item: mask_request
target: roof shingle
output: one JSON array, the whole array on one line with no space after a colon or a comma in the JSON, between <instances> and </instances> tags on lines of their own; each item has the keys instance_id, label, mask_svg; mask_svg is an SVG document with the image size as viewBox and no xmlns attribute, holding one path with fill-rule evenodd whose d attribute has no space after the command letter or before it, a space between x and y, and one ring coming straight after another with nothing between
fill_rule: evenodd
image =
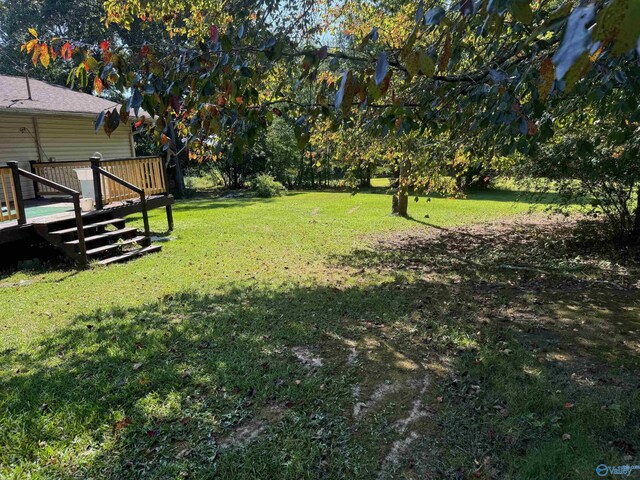
<instances>
[{"instance_id":1,"label":"roof shingle","mask_svg":"<svg viewBox=\"0 0 640 480\"><path fill-rule=\"evenodd\" d=\"M18 113L22 111L29 112L41 112L45 114L53 114L58 113L91 116L95 116L102 111L118 106L118 103L109 100L30 78L29 81L32 100L29 99L26 81L25 77L20 77L0 75L0 112L7 111Z\"/></svg>"}]
</instances>

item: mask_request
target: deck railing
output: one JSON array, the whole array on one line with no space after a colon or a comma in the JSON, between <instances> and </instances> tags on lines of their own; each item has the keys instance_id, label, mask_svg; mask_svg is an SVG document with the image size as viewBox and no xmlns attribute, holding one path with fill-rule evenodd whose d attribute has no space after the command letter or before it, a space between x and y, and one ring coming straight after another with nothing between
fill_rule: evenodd
<instances>
[{"instance_id":1,"label":"deck railing","mask_svg":"<svg viewBox=\"0 0 640 480\"><path fill-rule=\"evenodd\" d=\"M166 184L164 167L162 158L158 156L142 157L115 159L100 159L99 167L112 174L143 190L146 195L166 194ZM32 163L33 173L77 191L82 190L74 169L91 168L91 161L62 161L64 162ZM102 205L106 205L115 202L135 199L139 197L138 193L107 177L101 176ZM48 187L39 185L38 194L43 196L52 195L59 195L59 191Z\"/></svg>"},{"instance_id":2,"label":"deck railing","mask_svg":"<svg viewBox=\"0 0 640 480\"><path fill-rule=\"evenodd\" d=\"M77 191L81 190L80 184L77 176L74 170L81 168L90 168L90 162L88 161L67 161L43 163L32 163L32 172L41 177L46 178L56 183L67 187ZM59 195L59 191L45 185L38 184L37 194L42 196Z\"/></svg>"},{"instance_id":3,"label":"deck railing","mask_svg":"<svg viewBox=\"0 0 640 480\"><path fill-rule=\"evenodd\" d=\"M166 186L163 162L161 157L137 157L139 158L100 160L100 166L101 168L126 181L144 191L146 195L162 194L166 192ZM103 178L102 189L104 204L108 204L114 202L137 198L139 194L129 188L108 178Z\"/></svg>"},{"instance_id":4,"label":"deck railing","mask_svg":"<svg viewBox=\"0 0 640 480\"><path fill-rule=\"evenodd\" d=\"M2 196L0 198L0 222L20 219L20 211L16 185L16 183L12 169L8 166L0 166L0 188Z\"/></svg>"}]
</instances>

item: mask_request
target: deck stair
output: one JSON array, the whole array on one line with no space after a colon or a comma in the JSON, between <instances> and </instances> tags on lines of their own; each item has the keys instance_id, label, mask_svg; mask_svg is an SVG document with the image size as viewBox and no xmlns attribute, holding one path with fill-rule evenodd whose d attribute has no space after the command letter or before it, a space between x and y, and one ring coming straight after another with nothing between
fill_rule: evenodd
<instances>
[{"instance_id":1,"label":"deck stair","mask_svg":"<svg viewBox=\"0 0 640 480\"><path fill-rule=\"evenodd\" d=\"M85 252L82 252L78 234L78 229L74 220L65 220L53 223L45 223L35 226L38 234L43 238L63 252L66 256L78 263L83 263L84 253L89 262L96 262L103 265L125 261L161 250L162 246L152 245L150 237L132 227L127 227L125 219L112 216L107 212L83 216L83 229L85 245Z\"/></svg>"}]
</instances>

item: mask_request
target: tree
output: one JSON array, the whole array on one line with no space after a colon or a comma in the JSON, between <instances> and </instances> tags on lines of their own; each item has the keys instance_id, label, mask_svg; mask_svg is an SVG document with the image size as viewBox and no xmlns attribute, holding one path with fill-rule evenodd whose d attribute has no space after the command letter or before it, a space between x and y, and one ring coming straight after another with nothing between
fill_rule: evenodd
<instances>
[{"instance_id":1,"label":"tree","mask_svg":"<svg viewBox=\"0 0 640 480\"><path fill-rule=\"evenodd\" d=\"M498 154L528 153L537 143L549 140L549 129L543 128L548 100L572 98L578 88L594 91L602 81L603 69L614 73L638 60L635 49L640 31L640 0L620 0L576 6L569 2L542 1L533 5L526 0L462 0L454 5L440 2L348 1L337 4L287 0L173 1L106 0L106 21L127 29L140 21L143 28L161 28L175 42L163 50L153 41L139 47L123 43L71 44L78 65L69 80L84 86L91 80L129 96L122 109L98 117L95 128L116 129L118 117L141 107L160 118L156 127L162 136L172 124L188 142L204 140L214 135L225 139L231 153L250 148L260 131L274 120L274 112L286 108L290 117L296 118L295 132L300 148L305 147L318 123L330 120L333 131L358 124L374 138L402 137L414 133L427 138L462 129L474 135L477 143ZM56 39L36 33L24 48L44 65L49 63L49 52L61 53L67 39ZM323 45L330 23L343 29L339 48ZM301 90L314 95L301 101Z\"/></svg>"},{"instance_id":2,"label":"tree","mask_svg":"<svg viewBox=\"0 0 640 480\"><path fill-rule=\"evenodd\" d=\"M68 75L68 64L64 62L50 62L49 68L38 70L32 61L33 50L28 56L21 52L19 46L34 38L27 29L33 29L48 38L66 38L82 44L99 45L103 40L111 38L128 45L141 45L152 38L155 44L161 44L164 30L156 26L144 30L140 28L141 20L136 20L129 31L111 22L107 27L102 20L105 14L102 2L94 0L41 0L30 2L0 2L0 56L3 60L0 64L0 73L12 75L34 74L43 80L57 84L66 85ZM86 90L90 94L93 84L88 84ZM51 51L48 57L52 60Z\"/></svg>"},{"instance_id":3,"label":"tree","mask_svg":"<svg viewBox=\"0 0 640 480\"><path fill-rule=\"evenodd\" d=\"M565 102L555 102L542 125L555 133L551 140L542 145L516 165L520 173L530 177L547 177L565 200L565 206L578 203L588 206L590 214L604 216L610 232L620 240L640 242L640 141L638 137L640 126L640 115L637 98L640 93L640 68L637 63L630 63L614 71L601 71L602 81L592 93L587 90Z\"/></svg>"}]
</instances>

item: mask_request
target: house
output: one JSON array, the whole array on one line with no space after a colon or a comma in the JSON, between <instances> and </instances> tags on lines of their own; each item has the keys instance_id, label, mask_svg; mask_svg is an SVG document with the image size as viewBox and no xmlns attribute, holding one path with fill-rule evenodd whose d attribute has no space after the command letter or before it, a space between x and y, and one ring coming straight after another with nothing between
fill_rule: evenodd
<instances>
[{"instance_id":1,"label":"house","mask_svg":"<svg viewBox=\"0 0 640 480\"><path fill-rule=\"evenodd\" d=\"M60 250L77 263L85 265L94 260L107 264L159 250L159 246L152 245L147 212L151 208L166 207L169 229L173 228L171 207L174 198L167 191L165 157L136 157L132 128L122 125L108 137L103 131L95 132L94 121L99 113L121 106L116 102L33 79L0 75L0 245L3 251L30 248L45 242ZM144 220L144 232L126 226L125 216L140 212ZM82 187L77 175L84 171L88 179ZM83 190L90 202L81 201Z\"/></svg>"},{"instance_id":2,"label":"house","mask_svg":"<svg viewBox=\"0 0 640 480\"><path fill-rule=\"evenodd\" d=\"M83 160L87 161L94 152L100 152L104 158L114 158L135 157L135 146L131 129L120 126L109 138L102 130L95 134L93 121L100 112L120 106L115 102L41 81L22 77L0 75L0 165L10 161L17 161L20 167L29 170L31 161L40 163ZM34 183L22 178L22 191L25 199L35 198Z\"/></svg>"}]
</instances>

